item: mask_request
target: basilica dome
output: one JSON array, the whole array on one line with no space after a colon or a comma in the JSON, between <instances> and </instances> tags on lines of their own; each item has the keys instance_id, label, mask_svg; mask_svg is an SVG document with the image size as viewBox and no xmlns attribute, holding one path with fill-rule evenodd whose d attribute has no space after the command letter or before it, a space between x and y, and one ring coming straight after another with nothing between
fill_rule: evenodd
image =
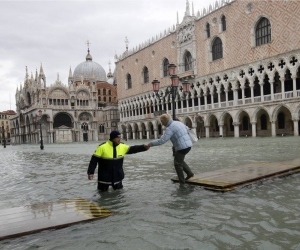
<instances>
[{"instance_id":1,"label":"basilica dome","mask_svg":"<svg viewBox=\"0 0 300 250\"><path fill-rule=\"evenodd\" d=\"M81 63L75 68L73 76L75 81L88 80L103 81L107 81L106 73L104 69L101 65L97 63L92 61L92 55L91 57L90 52L88 49L88 53L86 57L86 61Z\"/></svg>"}]
</instances>

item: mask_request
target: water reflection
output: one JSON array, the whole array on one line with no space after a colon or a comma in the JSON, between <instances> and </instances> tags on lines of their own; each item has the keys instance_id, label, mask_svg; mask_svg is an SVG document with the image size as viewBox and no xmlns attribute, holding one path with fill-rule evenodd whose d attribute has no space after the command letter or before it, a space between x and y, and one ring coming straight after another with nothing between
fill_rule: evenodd
<instances>
[{"instance_id":1,"label":"water reflection","mask_svg":"<svg viewBox=\"0 0 300 250\"><path fill-rule=\"evenodd\" d=\"M29 249L34 248L49 249L207 249L300 249L299 217L300 211L299 205L300 175L298 174L253 185L224 194L208 191L196 186L181 189L169 180L176 174L173 165L170 144L152 148L146 152L126 157L124 162L125 172L124 189L100 194L96 189L96 181L87 181L86 171L91 155L98 143L48 145L42 153L38 145L30 145L10 146L0 151L0 173L2 177L0 184L0 209L36 204L42 202L54 202L75 197L81 197L113 212L114 216L98 221L76 225L61 230L44 232L34 235L0 242L0 249ZM282 137L278 138L227 138L201 139L187 156L186 160L196 173L205 172L255 162L271 162L289 160L299 157L300 137ZM127 141L128 144L136 144L138 141ZM143 143L147 140L142 140L137 143Z\"/></svg>"}]
</instances>

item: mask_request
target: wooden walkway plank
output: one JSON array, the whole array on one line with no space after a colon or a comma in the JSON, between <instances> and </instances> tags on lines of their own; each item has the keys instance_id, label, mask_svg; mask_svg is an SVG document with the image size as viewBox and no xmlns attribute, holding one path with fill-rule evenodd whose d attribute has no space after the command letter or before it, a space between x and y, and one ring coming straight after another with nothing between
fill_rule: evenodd
<instances>
[{"instance_id":1,"label":"wooden walkway plank","mask_svg":"<svg viewBox=\"0 0 300 250\"><path fill-rule=\"evenodd\" d=\"M43 230L61 228L81 222L105 218L112 215L110 211L87 201L81 198L76 198L68 200L63 200L56 203L51 202L33 205L2 210L0 210L0 240L16 237L39 232Z\"/></svg>"},{"instance_id":2,"label":"wooden walkway plank","mask_svg":"<svg viewBox=\"0 0 300 250\"><path fill-rule=\"evenodd\" d=\"M187 181L188 184L203 186L206 189L216 191L223 191L221 192L230 191L236 189L237 187L249 185L258 181L269 178L276 177L281 177L299 172L300 172L300 158L289 161L268 163L251 163L246 165L227 168L209 172L199 174L195 174L195 177ZM175 182L179 182L178 177L173 177L171 180Z\"/></svg>"}]
</instances>

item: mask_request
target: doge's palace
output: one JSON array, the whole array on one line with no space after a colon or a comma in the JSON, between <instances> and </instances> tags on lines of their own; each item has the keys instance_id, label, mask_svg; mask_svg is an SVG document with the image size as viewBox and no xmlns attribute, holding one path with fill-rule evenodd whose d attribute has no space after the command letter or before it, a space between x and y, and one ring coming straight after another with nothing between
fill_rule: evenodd
<instances>
[{"instance_id":1,"label":"doge's palace","mask_svg":"<svg viewBox=\"0 0 300 250\"><path fill-rule=\"evenodd\" d=\"M119 128L128 139L145 138L158 138L163 132L158 118L160 114L167 113L172 114L172 101L170 95L164 95L171 83L168 71L168 65L172 63L176 65L176 74L179 78L180 82L175 99L176 118L195 130L199 137L279 136L288 135L298 136L300 127L299 119L300 101L300 74L299 70L300 50L300 5L298 1L276 0L272 1L230 0L219 0L200 11L194 11L193 5L187 0L183 18L180 22L178 15L176 24L155 36L146 38L145 42L133 48L128 48L128 42L123 54L115 56L120 118ZM159 98L154 94L151 82L155 79L160 82L160 93L163 98ZM185 80L189 82L190 90L187 94L182 92L182 84Z\"/></svg>"}]
</instances>

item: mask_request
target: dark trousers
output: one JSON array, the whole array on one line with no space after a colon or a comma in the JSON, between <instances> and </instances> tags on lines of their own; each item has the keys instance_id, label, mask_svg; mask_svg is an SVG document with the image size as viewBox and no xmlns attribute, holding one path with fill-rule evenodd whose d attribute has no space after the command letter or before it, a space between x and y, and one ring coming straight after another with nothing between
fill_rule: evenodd
<instances>
[{"instance_id":1,"label":"dark trousers","mask_svg":"<svg viewBox=\"0 0 300 250\"><path fill-rule=\"evenodd\" d=\"M110 185L101 183L98 182L98 190L103 191L108 191ZM112 186L114 190L121 189L123 188L122 181L117 184L111 185Z\"/></svg>"},{"instance_id":2,"label":"dark trousers","mask_svg":"<svg viewBox=\"0 0 300 250\"><path fill-rule=\"evenodd\" d=\"M194 175L190 168L186 163L184 160L186 155L190 150L192 148L188 148L186 149L175 152L174 153L174 166L179 180L180 184L185 184L185 177L183 172L185 172L188 178Z\"/></svg>"}]
</instances>

